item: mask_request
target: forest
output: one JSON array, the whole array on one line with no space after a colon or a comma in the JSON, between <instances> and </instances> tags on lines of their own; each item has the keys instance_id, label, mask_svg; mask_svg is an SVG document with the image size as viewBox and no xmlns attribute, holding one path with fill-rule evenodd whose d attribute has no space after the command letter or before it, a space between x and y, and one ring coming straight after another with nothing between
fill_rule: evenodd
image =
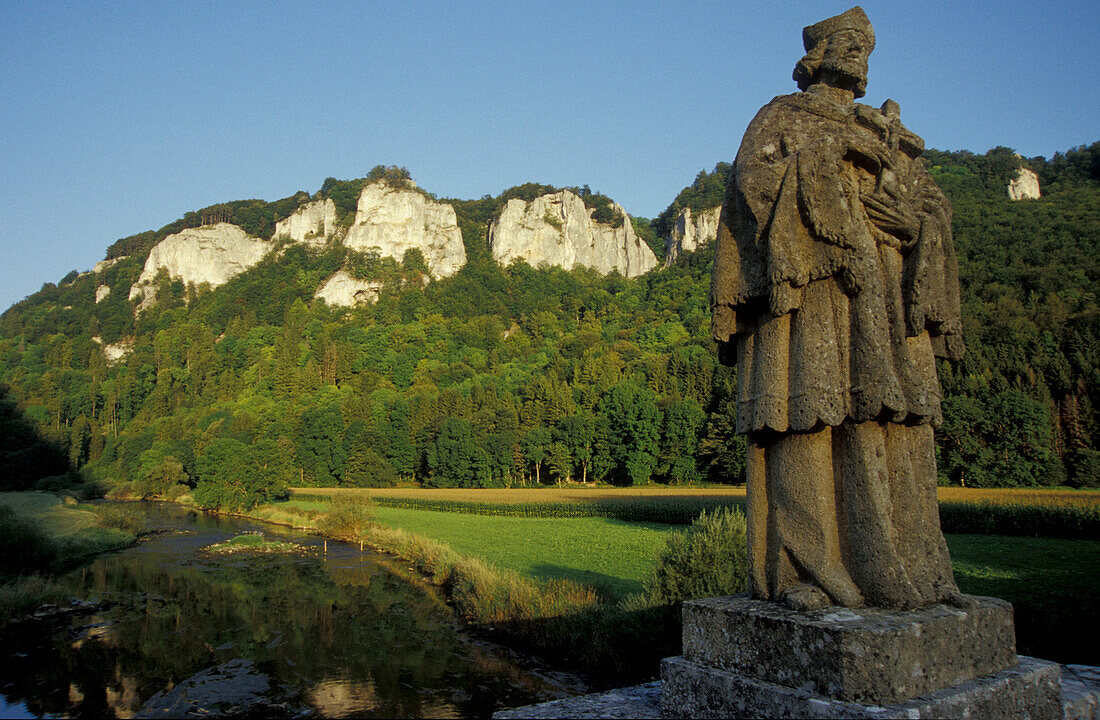
<instances>
[{"instance_id":1,"label":"forest","mask_svg":"<svg viewBox=\"0 0 1100 720\"><path fill-rule=\"evenodd\" d=\"M735 370L718 364L709 332L710 245L639 278L494 263L486 246L487 227L509 197L528 198L553 188L530 183L481 200L453 200L469 262L454 277L425 283L423 258L413 251L400 261L351 251L334 242L320 249L285 244L255 267L214 290L159 277L157 306L135 318L127 293L155 242L218 211L260 237L307 200L330 196L347 224L360 189L369 181L408 182L406 170L380 167L358 181L327 180L316 194L301 192L272 204L253 199L204 208L156 231L118 240L106 253L115 263L98 274L73 272L10 308L0 318L0 489L113 488L143 497L175 497L188 492L206 507L247 507L285 494L287 487L503 487L602 482L617 485L743 483L744 439L732 433ZM937 433L940 483L973 487L1100 486L1100 453L1097 449L1100 321L1096 294L1100 263L1100 146L1099 142L1044 158L1021 159L1004 147L980 154L929 150L925 164L952 201L968 354L956 365L940 364L945 421ZM657 219L629 218L640 236L657 250L681 207L699 210L719 204L730 165L721 163L696 177ZM313 297L318 287L340 268L385 282L378 304L336 309ZM1040 176L1043 198L1012 203L1004 187L1021 162ZM605 195L578 190L604 222L621 223ZM121 360L108 360L107 345L129 350ZM111 294L96 304L95 287L109 285Z\"/></svg>"}]
</instances>

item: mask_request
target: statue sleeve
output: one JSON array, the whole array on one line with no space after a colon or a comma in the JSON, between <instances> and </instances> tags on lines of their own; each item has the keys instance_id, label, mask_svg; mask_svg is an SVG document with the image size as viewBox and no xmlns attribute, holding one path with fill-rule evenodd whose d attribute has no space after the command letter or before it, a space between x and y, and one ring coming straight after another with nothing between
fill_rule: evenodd
<instances>
[{"instance_id":1,"label":"statue sleeve","mask_svg":"<svg viewBox=\"0 0 1100 720\"><path fill-rule=\"evenodd\" d=\"M938 357L950 360L960 360L965 351L962 335L958 266L953 244L951 207L949 202L929 175L922 169L917 181L916 206L921 222L920 231L917 242L905 261L904 285L906 312L906 333L913 337L927 330L932 341L933 352Z\"/></svg>"},{"instance_id":2,"label":"statue sleeve","mask_svg":"<svg viewBox=\"0 0 1100 720\"><path fill-rule=\"evenodd\" d=\"M789 108L782 97L765 107L748 127L730 179L719 226L711 293L712 333L718 342L728 342L732 336L752 326L756 315L765 312L778 317L800 307L802 288L810 281L833 276L844 267L843 256L851 246L853 231L851 203L846 194L843 178L845 167L843 141L834 139L829 132L808 126L819 122L818 117ZM813 133L818 138L804 145L801 138Z\"/></svg>"}]
</instances>

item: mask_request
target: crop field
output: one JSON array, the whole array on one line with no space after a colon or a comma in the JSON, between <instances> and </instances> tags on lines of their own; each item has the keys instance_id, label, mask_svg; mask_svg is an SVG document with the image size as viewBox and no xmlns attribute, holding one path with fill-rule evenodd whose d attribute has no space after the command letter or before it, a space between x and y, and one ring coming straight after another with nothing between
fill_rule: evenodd
<instances>
[{"instance_id":1,"label":"crop field","mask_svg":"<svg viewBox=\"0 0 1100 720\"><path fill-rule=\"evenodd\" d=\"M687 525L701 512L745 503L745 488L687 488L651 486L639 488L414 489L366 489L302 488L293 490L295 502L322 501L338 496L366 497L383 507L471 514L541 518L609 518L623 521ZM939 488L941 522L945 532L1100 540L1100 493L1084 491Z\"/></svg>"},{"instance_id":2,"label":"crop field","mask_svg":"<svg viewBox=\"0 0 1100 720\"><path fill-rule=\"evenodd\" d=\"M423 488L318 488L304 487L291 489L291 494L322 497L343 494L365 495L375 500L389 498L506 504L592 502L603 500L641 499L661 502L697 499L743 501L746 494L744 486L716 487L683 487L655 485L642 487L619 488L600 485L588 487L504 488L447 488L443 489ZM1015 489L1003 488L993 489L950 487L939 487L936 494L940 502L986 503L1005 505L1100 507L1100 490L1043 489L1029 488Z\"/></svg>"},{"instance_id":3,"label":"crop field","mask_svg":"<svg viewBox=\"0 0 1100 720\"><path fill-rule=\"evenodd\" d=\"M291 488L292 495L325 496L344 494L362 494L376 500L383 498L426 499L445 501L499 503L503 504L592 502L613 499L642 499L658 501L701 498L744 500L746 490L742 487L686 488L656 485L643 487L619 488L601 485L587 487L579 486L560 488L553 487L539 488L442 488L363 488L357 489L335 488Z\"/></svg>"}]
</instances>

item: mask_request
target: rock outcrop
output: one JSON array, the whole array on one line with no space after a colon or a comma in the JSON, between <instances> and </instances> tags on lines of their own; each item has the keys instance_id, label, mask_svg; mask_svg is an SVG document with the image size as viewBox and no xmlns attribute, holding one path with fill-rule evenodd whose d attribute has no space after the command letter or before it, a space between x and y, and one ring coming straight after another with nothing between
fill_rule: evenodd
<instances>
[{"instance_id":1,"label":"rock outcrop","mask_svg":"<svg viewBox=\"0 0 1100 720\"><path fill-rule=\"evenodd\" d=\"M677 217L670 235L667 239L665 264L667 268L675 263L681 253L693 251L716 238L721 207L719 206L702 212L695 218L689 208L683 208Z\"/></svg>"},{"instance_id":2,"label":"rock outcrop","mask_svg":"<svg viewBox=\"0 0 1100 720\"><path fill-rule=\"evenodd\" d=\"M133 352L134 342L132 338L124 339L116 343L104 344L102 339L99 335L91 337L91 340L100 345L108 365L116 365Z\"/></svg>"},{"instance_id":3,"label":"rock outcrop","mask_svg":"<svg viewBox=\"0 0 1100 720\"><path fill-rule=\"evenodd\" d=\"M540 196L529 202L519 199L510 199L489 229L489 244L493 257L504 266L516 259L522 259L534 268L542 264L559 266L567 270L579 266L585 266L606 274L616 270L626 277L635 277L645 273L658 263L651 249L635 235L629 218L619 205L611 205L624 219L622 226L616 228L608 224L596 222L580 197L567 189Z\"/></svg>"},{"instance_id":4,"label":"rock outcrop","mask_svg":"<svg viewBox=\"0 0 1100 720\"><path fill-rule=\"evenodd\" d=\"M235 276L257 264L272 248L271 243L251 237L238 226L227 223L218 223L213 225L187 229L167 237L152 248L138 281L130 288L129 300L140 300L138 313L155 303L155 289L153 282L160 269L166 269L170 277L182 280L186 284L208 283L212 288L222 285Z\"/></svg>"},{"instance_id":5,"label":"rock outcrop","mask_svg":"<svg viewBox=\"0 0 1100 720\"><path fill-rule=\"evenodd\" d=\"M294 242L310 244L321 244L336 232L337 224L336 206L330 198L325 200L311 202L301 207L290 216L276 224L272 240L285 236Z\"/></svg>"},{"instance_id":6,"label":"rock outcrop","mask_svg":"<svg viewBox=\"0 0 1100 720\"><path fill-rule=\"evenodd\" d=\"M347 307L363 304L372 304L376 303L380 295L383 283L379 281L355 279L344 270L340 270L327 280L315 294L315 298L323 299L328 305Z\"/></svg>"},{"instance_id":7,"label":"rock outcrop","mask_svg":"<svg viewBox=\"0 0 1100 720\"><path fill-rule=\"evenodd\" d=\"M1008 197L1012 200L1038 199L1041 195L1038 177L1036 173L1029 169L1021 166L1017 171L1016 178L1010 181L1007 187L1007 191Z\"/></svg>"},{"instance_id":8,"label":"rock outcrop","mask_svg":"<svg viewBox=\"0 0 1100 720\"><path fill-rule=\"evenodd\" d=\"M360 194L355 218L344 239L345 247L361 251L376 249L381 256L390 257L400 262L407 250L416 249L422 253L431 275L436 278L450 276L457 272L466 262L465 250L454 209L449 205L435 202L417 190L394 187L383 180L366 186Z\"/></svg>"},{"instance_id":9,"label":"rock outcrop","mask_svg":"<svg viewBox=\"0 0 1100 720\"><path fill-rule=\"evenodd\" d=\"M110 287L104 284L96 287L95 296L95 300L96 304L100 303L110 295L111 291Z\"/></svg>"},{"instance_id":10,"label":"rock outcrop","mask_svg":"<svg viewBox=\"0 0 1100 720\"><path fill-rule=\"evenodd\" d=\"M123 260L129 256L123 256L121 257L107 259L96 263L92 271L94 273L99 273L105 270Z\"/></svg>"}]
</instances>

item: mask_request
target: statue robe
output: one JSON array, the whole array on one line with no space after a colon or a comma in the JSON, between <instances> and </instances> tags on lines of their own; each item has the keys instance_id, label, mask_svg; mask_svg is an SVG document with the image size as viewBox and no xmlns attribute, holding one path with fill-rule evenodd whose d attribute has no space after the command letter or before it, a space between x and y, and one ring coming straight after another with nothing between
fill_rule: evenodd
<instances>
[{"instance_id":1,"label":"statue robe","mask_svg":"<svg viewBox=\"0 0 1100 720\"><path fill-rule=\"evenodd\" d=\"M939 525L932 426L942 421L935 357L961 357L957 272L950 231L950 205L917 159L923 143L884 112L859 104L840 105L811 90L773 99L749 125L734 165L720 219L712 286L712 330L724 362L738 362L737 430L750 436L747 462L750 580L754 596L778 600L786 589L805 583L820 587L837 605L906 608L931 604L957 592ZM919 236L906 242L879 229L868 219L861 197L885 186L910 204L920 221ZM873 147L891 159L892 168L866 167L852 144Z\"/></svg>"}]
</instances>

